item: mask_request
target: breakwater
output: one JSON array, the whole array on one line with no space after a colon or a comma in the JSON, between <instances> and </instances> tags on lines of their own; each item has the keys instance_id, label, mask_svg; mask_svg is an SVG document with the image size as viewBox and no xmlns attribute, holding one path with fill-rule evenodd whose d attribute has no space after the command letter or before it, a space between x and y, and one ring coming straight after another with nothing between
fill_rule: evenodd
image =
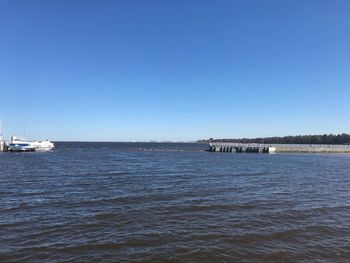
<instances>
[{"instance_id":1,"label":"breakwater","mask_svg":"<svg viewBox=\"0 0 350 263\"><path fill-rule=\"evenodd\" d=\"M209 144L209 152L233 152L240 153L245 152L266 153L285 152L308 153L350 153L350 145L331 145L309 144L267 144L245 143L229 143L213 142Z\"/></svg>"}]
</instances>

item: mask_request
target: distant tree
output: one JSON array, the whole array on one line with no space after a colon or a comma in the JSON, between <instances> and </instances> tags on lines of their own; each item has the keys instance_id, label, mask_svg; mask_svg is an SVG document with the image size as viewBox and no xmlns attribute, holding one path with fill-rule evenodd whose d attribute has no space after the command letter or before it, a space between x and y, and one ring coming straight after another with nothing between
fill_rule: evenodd
<instances>
[{"instance_id":1,"label":"distant tree","mask_svg":"<svg viewBox=\"0 0 350 263\"><path fill-rule=\"evenodd\" d=\"M211 138L208 140L201 140L198 142L208 142L212 141L217 142L227 142L250 143L256 143L279 144L350 144L350 135L343 133L344 134L333 135L335 134L311 135L305 135L293 136L277 137L255 138L228 139L215 139Z\"/></svg>"}]
</instances>

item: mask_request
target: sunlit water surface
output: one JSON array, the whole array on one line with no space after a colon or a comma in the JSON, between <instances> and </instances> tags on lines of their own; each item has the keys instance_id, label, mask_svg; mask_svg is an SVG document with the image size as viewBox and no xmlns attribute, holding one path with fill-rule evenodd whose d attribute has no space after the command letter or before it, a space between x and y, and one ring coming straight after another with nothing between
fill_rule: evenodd
<instances>
[{"instance_id":1,"label":"sunlit water surface","mask_svg":"<svg viewBox=\"0 0 350 263\"><path fill-rule=\"evenodd\" d=\"M208 146L203 144L100 143L56 143L57 149L49 153L0 153L0 262L350 262L350 155L328 154L263 154L212 153L204 151Z\"/></svg>"}]
</instances>

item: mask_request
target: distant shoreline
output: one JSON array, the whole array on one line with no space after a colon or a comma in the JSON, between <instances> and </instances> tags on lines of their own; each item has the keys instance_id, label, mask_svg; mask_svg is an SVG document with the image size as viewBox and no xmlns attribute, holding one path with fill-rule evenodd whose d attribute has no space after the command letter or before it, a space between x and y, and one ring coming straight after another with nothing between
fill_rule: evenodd
<instances>
[{"instance_id":1,"label":"distant shoreline","mask_svg":"<svg viewBox=\"0 0 350 263\"><path fill-rule=\"evenodd\" d=\"M299 135L295 136L273 137L250 138L228 139L230 138L217 139L211 138L209 139L199 140L196 142L203 143L246 143L269 144L301 144L308 145L306 144L321 145L350 145L350 135L345 133L334 135L335 134L314 135Z\"/></svg>"}]
</instances>

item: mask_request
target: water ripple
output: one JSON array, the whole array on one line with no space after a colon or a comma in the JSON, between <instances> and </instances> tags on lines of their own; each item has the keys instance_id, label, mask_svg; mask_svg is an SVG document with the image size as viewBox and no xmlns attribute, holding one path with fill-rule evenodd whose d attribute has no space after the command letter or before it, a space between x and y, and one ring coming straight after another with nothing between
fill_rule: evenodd
<instances>
[{"instance_id":1,"label":"water ripple","mask_svg":"<svg viewBox=\"0 0 350 263\"><path fill-rule=\"evenodd\" d=\"M195 144L57 143L57 151L50 153L11 154L0 154L0 262L207 262L347 262L350 257L350 155L294 154L213 154L203 151L207 145Z\"/></svg>"}]
</instances>

